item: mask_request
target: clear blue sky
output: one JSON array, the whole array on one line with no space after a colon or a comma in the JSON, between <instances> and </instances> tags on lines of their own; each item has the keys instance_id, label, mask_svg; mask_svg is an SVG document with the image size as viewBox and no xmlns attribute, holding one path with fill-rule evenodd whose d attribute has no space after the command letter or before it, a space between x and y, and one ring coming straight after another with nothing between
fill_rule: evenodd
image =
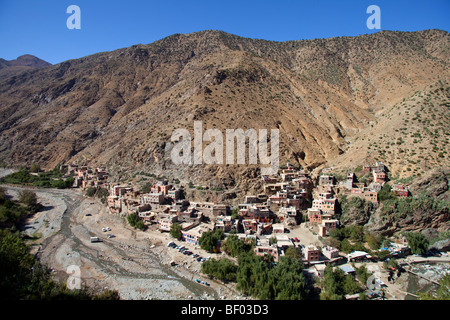
<instances>
[{"instance_id":1,"label":"clear blue sky","mask_svg":"<svg viewBox=\"0 0 450 320\"><path fill-rule=\"evenodd\" d=\"M24 54L32 54L53 64L103 51L109 51L139 43L147 44L175 33L189 33L209 29L220 30L245 37L279 41L334 37L339 36L353 36L380 31L367 29L366 22L370 15L366 13L367 6L374 4L381 8L381 30L415 31L429 29L439 29L450 31L450 0L407 1L403 0L318 0L314 1L292 0L267 1L233 0L220 1L216 0L181 0L148 1L126 0L0 0L0 58L10 60ZM67 7L73 4L81 8L81 30L69 30L65 24L70 15L66 11Z\"/></svg>"}]
</instances>

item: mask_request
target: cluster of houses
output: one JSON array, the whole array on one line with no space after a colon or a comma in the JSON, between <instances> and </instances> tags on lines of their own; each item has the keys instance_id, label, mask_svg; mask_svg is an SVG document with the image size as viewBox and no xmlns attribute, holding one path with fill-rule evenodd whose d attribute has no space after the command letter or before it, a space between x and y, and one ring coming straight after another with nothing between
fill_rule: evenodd
<instances>
[{"instance_id":1,"label":"cluster of houses","mask_svg":"<svg viewBox=\"0 0 450 320\"><path fill-rule=\"evenodd\" d=\"M68 165L61 165L60 168L61 171L66 171L66 175L74 177L73 187L86 189L91 187L95 188L107 186L108 174L105 167L101 167L93 168L86 166L81 166L74 164Z\"/></svg>"},{"instance_id":2,"label":"cluster of houses","mask_svg":"<svg viewBox=\"0 0 450 320\"><path fill-rule=\"evenodd\" d=\"M124 216L135 214L147 224L156 225L159 231L168 233L175 222L181 226L182 240L197 246L202 233L219 229L227 233L233 233L243 240L254 239L255 243L254 252L258 255L272 255L275 263L291 246L301 248L304 263L315 264L325 260L332 261L340 259L339 252L336 248L325 247L320 250L312 245L301 245L289 238L285 231L287 227L295 225L303 219L302 212L306 213L308 225L323 237L328 236L331 230L339 227L339 220L335 218L337 202L336 194L345 193L350 196L357 196L378 204L377 193L386 181L386 167L378 161L374 166L363 166L363 172L372 172L373 180L367 187L362 183L358 183L353 172L348 173L346 180L337 184L329 168L323 170L315 189L308 172L303 169L299 170L288 164L280 170L278 175L269 177L263 176L264 193L245 196L245 201L232 210L228 205L211 202L195 202L185 199L183 190L165 181L159 181L152 186L148 192L142 192L129 185L124 185L107 182L108 174L104 168L92 169L86 166L66 165L68 175L75 176L74 187L88 188L101 186L108 189L107 206L109 213ZM392 190L402 196L408 195L408 189L401 185L393 185Z\"/></svg>"},{"instance_id":3,"label":"cluster of houses","mask_svg":"<svg viewBox=\"0 0 450 320\"><path fill-rule=\"evenodd\" d=\"M372 178L369 184L358 182L354 172L349 172L345 180L335 183L335 179L331 172L332 168L326 168L321 172L323 173L319 178L318 185L315 191L312 203L312 207L308 209L308 216L309 222L312 226L317 228L318 234L323 237L329 235L329 231L338 227L338 220L334 218L337 199L335 195L340 194L344 194L350 197L359 197L378 206L378 193L387 181L386 166L380 162L376 162L374 166L364 165L362 169L363 173L372 173ZM409 196L409 192L406 186L399 184L393 184L390 191L394 193L399 197L405 197Z\"/></svg>"}]
</instances>

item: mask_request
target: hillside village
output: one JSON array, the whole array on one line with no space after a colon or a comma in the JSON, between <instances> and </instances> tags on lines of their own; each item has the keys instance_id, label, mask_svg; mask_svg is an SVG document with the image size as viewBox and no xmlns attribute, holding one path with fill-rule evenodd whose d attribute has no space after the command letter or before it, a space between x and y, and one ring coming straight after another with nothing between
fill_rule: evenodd
<instances>
[{"instance_id":1,"label":"hillside village","mask_svg":"<svg viewBox=\"0 0 450 320\"><path fill-rule=\"evenodd\" d=\"M264 192L260 194L246 195L244 201L234 208L225 204L212 202L195 202L185 198L183 188L165 181L159 181L153 185L148 192L141 192L132 186L109 182L105 168L90 168L86 166L69 165L64 167L67 171L67 175L74 177L74 187L85 189L100 187L109 190L105 202L109 213L126 217L134 214L148 226L155 226L160 232L169 233L174 224L179 224L181 228L181 240L187 244L198 247L200 238L204 232L222 230L225 235L236 234L240 240L254 240L254 253L261 256L270 255L276 264L289 248L295 248L299 251L301 260L315 272L316 276L323 274L325 263L332 262L338 264L376 259L367 252L359 250L346 254L324 242L332 230L341 227L336 214L338 206L338 195L345 195L349 198L359 197L378 207L378 193L387 181L387 168L383 163L377 162L372 165L363 165L360 171L372 178L359 183L355 172L349 172L343 181L336 181L331 168L322 169L316 185L306 170L296 168L288 164L280 169L277 176L263 176ZM382 250L390 250L391 256L401 257L411 253L403 238L399 243L391 243L389 247ZM317 241L310 243L303 239L289 235L302 223ZM400 197L409 197L408 186L395 184L390 189ZM343 269L354 271L350 265L345 265ZM219 246L216 251L220 252Z\"/></svg>"}]
</instances>

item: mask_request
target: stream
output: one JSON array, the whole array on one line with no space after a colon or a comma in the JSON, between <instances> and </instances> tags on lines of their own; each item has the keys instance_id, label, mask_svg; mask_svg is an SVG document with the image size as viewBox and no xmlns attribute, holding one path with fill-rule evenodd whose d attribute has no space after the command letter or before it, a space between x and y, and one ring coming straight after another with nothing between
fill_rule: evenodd
<instances>
[{"instance_id":1,"label":"stream","mask_svg":"<svg viewBox=\"0 0 450 320\"><path fill-rule=\"evenodd\" d=\"M421 263L413 265L411 270L430 279L438 281L447 274L450 274L450 263ZM436 284L412 274L408 274L407 290L408 292L416 294L428 292L434 294L439 286ZM405 300L417 300L417 298L407 294Z\"/></svg>"}]
</instances>

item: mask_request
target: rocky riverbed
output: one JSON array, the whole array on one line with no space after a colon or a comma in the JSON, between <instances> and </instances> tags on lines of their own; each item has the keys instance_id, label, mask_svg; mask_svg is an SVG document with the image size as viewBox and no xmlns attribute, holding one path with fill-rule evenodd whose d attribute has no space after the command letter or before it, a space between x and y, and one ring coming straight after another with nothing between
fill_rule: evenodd
<instances>
[{"instance_id":1,"label":"rocky riverbed","mask_svg":"<svg viewBox=\"0 0 450 320\"><path fill-rule=\"evenodd\" d=\"M126 222L125 218L107 213L104 206L100 202L86 197L78 190L31 189L37 194L38 200L43 206L43 210L30 217L23 226L23 231L35 239L29 241L32 251L40 259L41 263L52 269L54 278L60 281L67 281L70 275L68 271L71 266L76 266L80 271L81 284L93 291L98 292L108 289L117 290L123 300L160 299L164 300L195 299L244 299L232 287L206 278L199 272L201 263L166 246L170 237L151 228L146 231L133 230ZM7 190L7 194L15 198L22 187L2 186ZM208 281L211 285L207 286L194 282L197 278ZM90 237L95 236L100 238L101 242L91 243ZM170 261L176 261L178 266L170 267ZM101 230L107 227L112 230L106 233ZM115 235L111 238L107 238L107 233Z\"/></svg>"}]
</instances>

